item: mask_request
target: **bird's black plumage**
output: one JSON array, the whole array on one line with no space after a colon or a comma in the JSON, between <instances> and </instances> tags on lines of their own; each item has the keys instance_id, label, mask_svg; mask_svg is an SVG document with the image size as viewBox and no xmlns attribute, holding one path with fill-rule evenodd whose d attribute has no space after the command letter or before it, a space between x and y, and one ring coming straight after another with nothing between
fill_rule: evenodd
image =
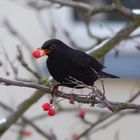
<instances>
[{"instance_id":1,"label":"bird's black plumage","mask_svg":"<svg viewBox=\"0 0 140 140\"><path fill-rule=\"evenodd\" d=\"M72 82L72 84L70 81L75 79L82 82L87 85L91 85L92 86L97 79L102 78L118 78L118 77L111 74L106 73L101 70L105 67L102 64L94 58L90 56L84 52L74 49L71 48L61 41L57 39L52 39L47 41L40 47L44 50L49 50L47 62L47 66L50 73L54 79L60 83L65 86L72 87L76 86L76 84Z\"/></svg>"}]
</instances>

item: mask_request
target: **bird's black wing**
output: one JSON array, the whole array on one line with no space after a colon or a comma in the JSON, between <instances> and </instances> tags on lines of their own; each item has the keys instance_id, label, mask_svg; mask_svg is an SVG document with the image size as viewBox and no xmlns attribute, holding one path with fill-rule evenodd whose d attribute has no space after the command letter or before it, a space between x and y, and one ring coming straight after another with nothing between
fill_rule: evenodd
<instances>
[{"instance_id":1,"label":"bird's black wing","mask_svg":"<svg viewBox=\"0 0 140 140\"><path fill-rule=\"evenodd\" d=\"M82 68L86 69L90 67L94 69L96 71L100 71L104 68L105 68L99 61L94 58L90 56L84 52L77 50L73 49L73 51L71 51L70 56L71 54L71 59L73 62L74 63Z\"/></svg>"}]
</instances>

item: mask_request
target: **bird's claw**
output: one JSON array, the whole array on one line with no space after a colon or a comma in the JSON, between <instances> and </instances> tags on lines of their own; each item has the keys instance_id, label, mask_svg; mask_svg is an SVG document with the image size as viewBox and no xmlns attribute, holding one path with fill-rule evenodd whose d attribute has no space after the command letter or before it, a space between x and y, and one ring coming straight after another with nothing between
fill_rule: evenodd
<instances>
[{"instance_id":1,"label":"bird's claw","mask_svg":"<svg viewBox=\"0 0 140 140\"><path fill-rule=\"evenodd\" d=\"M51 88L51 92L50 92L54 98L55 93L57 92L60 85L61 84L57 84L53 85L53 87Z\"/></svg>"}]
</instances>

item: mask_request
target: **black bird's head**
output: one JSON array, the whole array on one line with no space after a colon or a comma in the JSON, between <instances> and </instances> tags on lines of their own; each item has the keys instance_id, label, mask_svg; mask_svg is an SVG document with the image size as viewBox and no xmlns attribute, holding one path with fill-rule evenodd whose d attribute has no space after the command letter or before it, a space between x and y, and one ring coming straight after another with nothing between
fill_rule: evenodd
<instances>
[{"instance_id":1,"label":"black bird's head","mask_svg":"<svg viewBox=\"0 0 140 140\"><path fill-rule=\"evenodd\" d=\"M33 52L33 56L37 58L39 58L43 56L48 55L49 56L57 51L60 51L64 49L64 48L68 48L68 46L64 43L61 41L57 39L51 39L45 42L44 43L41 47L42 48L39 48L34 51Z\"/></svg>"}]
</instances>

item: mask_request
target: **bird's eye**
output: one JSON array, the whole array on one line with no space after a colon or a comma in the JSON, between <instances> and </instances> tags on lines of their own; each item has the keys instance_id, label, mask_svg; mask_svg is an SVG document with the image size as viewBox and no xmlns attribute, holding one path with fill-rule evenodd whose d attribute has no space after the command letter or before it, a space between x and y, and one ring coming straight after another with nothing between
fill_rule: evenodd
<instances>
[{"instance_id":1,"label":"bird's eye","mask_svg":"<svg viewBox=\"0 0 140 140\"><path fill-rule=\"evenodd\" d=\"M55 46L55 44L54 44L50 46L51 51Z\"/></svg>"}]
</instances>

